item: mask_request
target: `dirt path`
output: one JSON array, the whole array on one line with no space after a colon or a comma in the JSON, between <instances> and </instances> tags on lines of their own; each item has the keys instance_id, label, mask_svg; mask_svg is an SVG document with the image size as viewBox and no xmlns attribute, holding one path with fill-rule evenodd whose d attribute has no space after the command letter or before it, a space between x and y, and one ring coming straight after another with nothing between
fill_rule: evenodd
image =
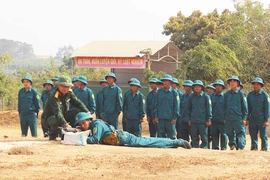
<instances>
[{"instance_id":1,"label":"dirt path","mask_svg":"<svg viewBox=\"0 0 270 180\"><path fill-rule=\"evenodd\" d=\"M253 152L249 151L250 145L250 139L247 135L247 146L245 151L217 151L197 149L187 150L181 148L173 149L132 148L100 145L72 146L62 145L60 141L54 142L50 142L42 136L41 128L38 129L39 136L36 138L28 137L24 138L20 137L20 129L18 125L18 119L14 118L9 121L0 122L0 153L0 179L7 179L11 180L22 179L49 179L73 179L126 179L130 180L137 179L151 179L155 180L164 179L199 179L197 180L210 179L220 180L227 179L233 179L237 180L242 179L257 179L270 179L270 152ZM147 135L147 124L144 122L144 135ZM14 151L18 151L19 155L15 155ZM11 113L7 114L12 117L15 115ZM20 149L25 150L20 153ZM20 148L14 149L15 146Z\"/></svg>"}]
</instances>

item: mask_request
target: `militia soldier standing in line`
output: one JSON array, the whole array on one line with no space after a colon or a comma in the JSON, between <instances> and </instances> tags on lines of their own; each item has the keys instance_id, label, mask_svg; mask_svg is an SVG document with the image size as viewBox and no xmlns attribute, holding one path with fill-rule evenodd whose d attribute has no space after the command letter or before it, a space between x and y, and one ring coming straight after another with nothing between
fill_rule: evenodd
<instances>
[{"instance_id":1,"label":"militia soldier standing in line","mask_svg":"<svg viewBox=\"0 0 270 180\"><path fill-rule=\"evenodd\" d=\"M211 95L214 93L215 93L216 90L214 86L213 87L213 83L210 84L206 87L207 93L210 97L211 99ZM211 129L209 126L208 131L208 149L210 149L210 144L212 141L211 133Z\"/></svg>"},{"instance_id":2,"label":"militia soldier standing in line","mask_svg":"<svg viewBox=\"0 0 270 180\"><path fill-rule=\"evenodd\" d=\"M46 80L48 81L44 82L43 87L46 89L42 91L41 99L42 103L42 108L44 109L46 102L50 93L52 92L53 84L51 80ZM43 131L44 137L48 137L48 129L43 129Z\"/></svg>"},{"instance_id":3,"label":"militia soldier standing in line","mask_svg":"<svg viewBox=\"0 0 270 180\"><path fill-rule=\"evenodd\" d=\"M252 82L252 83L254 90L248 94L247 100L248 102L248 113L247 126L249 126L249 130L251 138L251 150L253 151L257 151L258 149L258 132L260 133L261 143L261 151L267 151L268 149L268 133L267 129L268 125L268 121L270 112L270 100L269 95L261 88L265 85L262 79L258 77L256 77Z\"/></svg>"},{"instance_id":4,"label":"militia soldier standing in line","mask_svg":"<svg viewBox=\"0 0 270 180\"><path fill-rule=\"evenodd\" d=\"M40 98L38 93L35 89L31 87L32 85L32 79L30 76L26 76L21 80L22 84L23 82L24 88L20 89L18 95L18 111L20 119L20 123L21 127L22 137L26 137L28 133L28 127L30 127L30 129L32 137L37 137L37 119L40 108Z\"/></svg>"},{"instance_id":5,"label":"militia soldier standing in line","mask_svg":"<svg viewBox=\"0 0 270 180\"><path fill-rule=\"evenodd\" d=\"M57 86L56 82L58 81L59 76L57 74L55 77L50 80L53 82L53 86L54 86L51 91L53 91L58 88L55 86Z\"/></svg>"},{"instance_id":6,"label":"militia soldier standing in line","mask_svg":"<svg viewBox=\"0 0 270 180\"><path fill-rule=\"evenodd\" d=\"M216 80L213 84L216 90L216 92L211 96L212 104L212 115L213 113L211 129L212 143L212 149L219 150L219 149L224 150L228 149L227 148L227 136L225 130L225 109L224 94L223 90L225 89L225 86L223 81L219 79L220 80ZM220 147L219 145L220 143Z\"/></svg>"},{"instance_id":7,"label":"militia soldier standing in line","mask_svg":"<svg viewBox=\"0 0 270 180\"><path fill-rule=\"evenodd\" d=\"M85 131L90 129L92 133L92 135L87 138L87 143L90 144L100 144L120 146L136 147L161 148L176 148L181 147L187 149L191 149L191 148L190 144L186 141L181 139L173 140L165 138L152 138L138 137L125 131L121 130L115 130L114 126L112 126L101 120L92 120L92 116L86 113L81 112L76 115L75 125L80 127L81 131Z\"/></svg>"},{"instance_id":8,"label":"militia soldier standing in line","mask_svg":"<svg viewBox=\"0 0 270 180\"><path fill-rule=\"evenodd\" d=\"M101 79L99 83L102 89L97 92L96 97L96 117L97 119L101 119L100 114L101 114L100 109L101 97L102 93L101 93L103 88L107 86L108 84L105 78L104 78L102 79Z\"/></svg>"},{"instance_id":9,"label":"militia soldier standing in line","mask_svg":"<svg viewBox=\"0 0 270 180\"><path fill-rule=\"evenodd\" d=\"M185 140L189 142L190 140L190 128L189 123L188 123L190 119L189 120L188 111L188 102L190 97L193 93L192 86L193 86L193 82L190 80L186 80L182 86L183 86L185 90L185 95L184 93L180 101L180 119L177 132L177 138L180 138Z\"/></svg>"},{"instance_id":10,"label":"militia soldier standing in line","mask_svg":"<svg viewBox=\"0 0 270 180\"><path fill-rule=\"evenodd\" d=\"M135 78L129 83L131 88L131 92L126 92L128 93L125 97L123 107L123 116L125 117L124 121L126 121L126 128L128 132L135 135L136 136L141 137L142 135L142 126L141 124L145 115L145 98L143 94L139 91L139 88L141 88L140 81Z\"/></svg>"},{"instance_id":11,"label":"militia soldier standing in line","mask_svg":"<svg viewBox=\"0 0 270 180\"><path fill-rule=\"evenodd\" d=\"M150 87L152 91L149 92L147 96L146 104L146 108L147 120L149 125L149 129L150 137L157 137L157 128L155 123L154 122L154 98L158 90L157 84L155 83L159 80L156 78L152 78L149 82Z\"/></svg>"},{"instance_id":12,"label":"militia soldier standing in line","mask_svg":"<svg viewBox=\"0 0 270 180\"><path fill-rule=\"evenodd\" d=\"M73 88L72 86L73 93L77 88L79 88L78 80L78 76L74 76L72 79Z\"/></svg>"},{"instance_id":13,"label":"militia soldier standing in line","mask_svg":"<svg viewBox=\"0 0 270 180\"><path fill-rule=\"evenodd\" d=\"M69 76L60 76L57 82L57 89L51 93L48 99L43 112L42 117L42 127L48 129L49 127L49 139L52 140L56 140L56 138L58 134L58 127L62 126L63 127L69 127L74 126L75 119L75 115L72 117L69 113L68 114L70 105L71 105L76 108L81 112L85 112L89 114L90 115L89 111L86 107L76 96L72 91L71 88L73 85Z\"/></svg>"},{"instance_id":14,"label":"militia soldier standing in line","mask_svg":"<svg viewBox=\"0 0 270 180\"><path fill-rule=\"evenodd\" d=\"M178 94L171 86L172 80L172 76L168 74L165 74L161 79L164 85L164 88L158 90L155 96L154 103L154 107L155 123L157 124L158 130L158 137L168 138L172 139L176 139L176 123L179 116L180 110L180 98Z\"/></svg>"},{"instance_id":15,"label":"militia soldier standing in line","mask_svg":"<svg viewBox=\"0 0 270 180\"><path fill-rule=\"evenodd\" d=\"M224 97L225 105L225 120L226 132L228 136L229 140L229 145L231 150L237 149L241 150L245 148L246 143L245 126L248 113L247 100L244 94L238 87L240 83L239 77L235 76L231 76L227 81L231 88L232 89L226 92ZM236 141L234 138L234 134L236 134Z\"/></svg>"},{"instance_id":16,"label":"militia soldier standing in line","mask_svg":"<svg viewBox=\"0 0 270 180\"><path fill-rule=\"evenodd\" d=\"M122 91L115 83L117 79L116 80L115 74L111 72L104 78L107 80L108 84L108 86L107 86L102 89L102 93L100 107L101 113L100 115L103 120L109 124L114 126L116 130L117 128L118 130L118 117L122 110Z\"/></svg>"},{"instance_id":17,"label":"militia soldier standing in line","mask_svg":"<svg viewBox=\"0 0 270 180\"><path fill-rule=\"evenodd\" d=\"M87 83L87 79L85 76L81 76L77 79L79 87L74 92L74 93L80 101L84 103L87 108L90 112L92 114L94 114L96 109L96 106L95 99L93 91L89 88L87 87L88 81ZM74 115L75 116L77 113Z\"/></svg>"},{"instance_id":18,"label":"militia soldier standing in line","mask_svg":"<svg viewBox=\"0 0 270 180\"><path fill-rule=\"evenodd\" d=\"M124 114L123 112L122 119L122 129L125 131L127 131L126 123L126 119L124 115ZM127 95L131 93L132 93L132 92L131 88L127 90L124 95L123 102L123 107L125 103L124 99L125 100ZM138 80L136 78L131 78L128 82L129 85L134 79Z\"/></svg>"},{"instance_id":19,"label":"militia soldier standing in line","mask_svg":"<svg viewBox=\"0 0 270 180\"><path fill-rule=\"evenodd\" d=\"M193 83L194 93L190 96L188 104L188 112L189 120L190 118L189 124L191 127L191 131L192 147L197 148L202 148L207 149L208 147L208 127L211 126L212 112L211 100L209 96L205 93L203 92L204 86L203 82L200 80L195 80ZM202 142L201 142L200 146L199 144L200 138Z\"/></svg>"}]
</instances>

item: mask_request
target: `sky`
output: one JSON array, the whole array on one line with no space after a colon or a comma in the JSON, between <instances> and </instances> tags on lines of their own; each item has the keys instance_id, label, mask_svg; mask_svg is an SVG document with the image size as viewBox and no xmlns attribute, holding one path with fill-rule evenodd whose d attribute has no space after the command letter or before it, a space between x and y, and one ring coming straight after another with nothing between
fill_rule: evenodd
<instances>
[{"instance_id":1,"label":"sky","mask_svg":"<svg viewBox=\"0 0 270 180\"><path fill-rule=\"evenodd\" d=\"M234 11L233 0L140 0L6 0L1 2L0 19L1 24L0 31L0 39L4 38L28 43L33 45L35 55L55 55L58 49L66 45L72 45L75 49L83 46L92 41L134 41L152 41L169 40L169 37L162 34L163 26L168 20L170 16L174 16L180 11L187 16L191 14L195 10L201 10L204 14L213 11L216 7L220 13L227 8ZM270 4L270 0L260 0L265 4Z\"/></svg>"}]
</instances>

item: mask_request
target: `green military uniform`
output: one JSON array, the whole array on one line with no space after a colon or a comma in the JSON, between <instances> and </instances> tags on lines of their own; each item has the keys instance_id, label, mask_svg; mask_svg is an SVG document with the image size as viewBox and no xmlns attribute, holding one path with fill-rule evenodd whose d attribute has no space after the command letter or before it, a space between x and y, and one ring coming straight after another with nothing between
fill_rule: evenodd
<instances>
[{"instance_id":1,"label":"green military uniform","mask_svg":"<svg viewBox=\"0 0 270 180\"><path fill-rule=\"evenodd\" d=\"M212 117L212 111L211 100L209 96L210 95L208 95L202 91L198 96L196 93L192 94L189 99L188 106L188 115L191 122L191 132L192 146L195 148L208 148L208 127L206 126L206 122L210 122L210 121ZM203 87L204 87L203 82L199 80L195 80L193 84L193 88L195 85L199 85ZM199 145L199 139L203 142Z\"/></svg>"},{"instance_id":2,"label":"green military uniform","mask_svg":"<svg viewBox=\"0 0 270 180\"><path fill-rule=\"evenodd\" d=\"M69 113L70 104L71 105L76 108L80 111L85 112L89 112L89 111L86 107L75 95L71 90L67 93L63 95L59 90L58 87L56 90L52 92L49 96L42 115L42 124L43 128L49 128L50 132L50 140L54 140L56 138L59 126L63 126L69 122L71 126L74 126L75 116L73 113ZM57 85L68 86L72 86L71 80L69 77L65 76L61 76L57 82Z\"/></svg>"},{"instance_id":3,"label":"green military uniform","mask_svg":"<svg viewBox=\"0 0 270 180\"><path fill-rule=\"evenodd\" d=\"M30 129L32 137L37 137L37 116L39 112L40 108L40 97L38 93L34 88L30 87L30 89L26 91L26 89L24 88L20 89L18 95L18 112L20 116L20 121L22 136L27 136L28 132L28 127L30 127ZM31 86L32 84L32 79L30 76L26 76L22 79L22 83L25 80L27 80L31 82Z\"/></svg>"},{"instance_id":4,"label":"green military uniform","mask_svg":"<svg viewBox=\"0 0 270 180\"><path fill-rule=\"evenodd\" d=\"M209 126L208 131L208 149L210 149L210 143L212 142L212 138L211 133L212 135L211 130L211 129ZM213 87L213 83L210 84L205 88L209 89L213 89L215 91L216 90L214 86ZM212 94L208 94L210 97L211 99Z\"/></svg>"},{"instance_id":5,"label":"green military uniform","mask_svg":"<svg viewBox=\"0 0 270 180\"><path fill-rule=\"evenodd\" d=\"M178 121L177 120L180 115L180 98L177 92L171 87L167 90L164 89L166 88L159 89L156 94L155 96L154 103L154 110L155 120L157 117L158 121L157 125L158 131L158 137L159 137L174 139L176 138L175 130L176 132L176 123L172 124L171 121L174 120ZM170 75L166 74L160 79L163 81L167 80L172 82L172 78Z\"/></svg>"},{"instance_id":6,"label":"green military uniform","mask_svg":"<svg viewBox=\"0 0 270 180\"><path fill-rule=\"evenodd\" d=\"M149 124L148 122L149 128L150 137L157 137L157 127L155 123L153 122L154 120L154 99L157 91L153 91L153 90L149 92L147 96L146 105L146 112L147 116L149 119ZM153 83L157 84L155 83L159 80L156 78L152 78L149 82L149 84Z\"/></svg>"},{"instance_id":7,"label":"green military uniform","mask_svg":"<svg viewBox=\"0 0 270 180\"><path fill-rule=\"evenodd\" d=\"M165 138L152 138L138 137L125 131L121 130L115 130L115 128L101 120L95 120L93 121L91 116L90 116L85 113L81 112L81 113L77 114L76 117L75 125L77 125L82 121L89 119L91 119L89 129L91 130L92 134L92 135L87 138L87 143L90 144L98 144L115 145L119 146L140 147L161 148L175 148L182 147L188 149L192 148L188 142L181 139L175 140L173 140Z\"/></svg>"},{"instance_id":8,"label":"green military uniform","mask_svg":"<svg viewBox=\"0 0 270 180\"><path fill-rule=\"evenodd\" d=\"M190 96L194 93L192 92L188 94L187 93L183 94L183 95L180 102L180 120L178 126L178 131L177 138L180 138L185 140L189 142L190 140L190 127L188 123L190 119L189 120L188 111L188 103ZM192 87L193 83L191 80L186 80L182 86L187 86Z\"/></svg>"},{"instance_id":9,"label":"green military uniform","mask_svg":"<svg viewBox=\"0 0 270 180\"><path fill-rule=\"evenodd\" d=\"M140 120L142 120L144 118L145 114L145 98L143 94L139 91L135 94L134 95L132 91L129 91L125 97L123 107L123 113L126 120L126 127L128 132L137 136L140 137L142 136L142 126ZM137 86L141 88L140 81L136 79L133 79L132 82L129 83L131 87L132 86Z\"/></svg>"},{"instance_id":10,"label":"green military uniform","mask_svg":"<svg viewBox=\"0 0 270 180\"><path fill-rule=\"evenodd\" d=\"M84 103L84 104L90 112L92 114L94 114L96 109L96 104L94 94L92 90L86 86L83 89L80 87L75 90L74 93L80 101ZM88 84L87 78L85 76L81 76L76 80L83 83L86 85Z\"/></svg>"},{"instance_id":11,"label":"green military uniform","mask_svg":"<svg viewBox=\"0 0 270 180\"><path fill-rule=\"evenodd\" d=\"M224 96L224 92L221 92L219 95L216 91L211 97L212 103L212 124L210 128L211 129L212 143L212 149L216 149L217 150L222 149L220 150L226 150L227 148L227 136L225 130L225 107ZM213 85L215 85L213 86L219 85L223 86L223 90L225 87L224 82L221 80L216 80ZM220 148L219 144L221 144L221 148Z\"/></svg>"},{"instance_id":12,"label":"green military uniform","mask_svg":"<svg viewBox=\"0 0 270 180\"><path fill-rule=\"evenodd\" d=\"M263 127L264 123L264 122L268 122L270 111L270 100L269 96L266 92L261 89L257 94L255 91L253 91L249 93L247 98L248 104L248 112L249 130L251 138L251 150L258 150L258 132L260 132L261 144L261 150L263 151L267 151L268 149L268 134L267 127ZM252 81L252 84L256 83L260 83L263 88L264 84L261 78L257 77Z\"/></svg>"},{"instance_id":13,"label":"green military uniform","mask_svg":"<svg viewBox=\"0 0 270 180\"><path fill-rule=\"evenodd\" d=\"M238 89L238 88L234 91L230 90L226 92L224 96L225 106L225 120L226 132L228 136L229 140L229 145L233 150L235 146L238 149L244 149L246 142L245 131L245 127L242 121L247 119L248 110L247 105L247 100L243 92ZM239 77L235 76L231 76L228 80L228 85L231 80L239 81L238 82L240 83ZM234 139L234 133L236 133L236 142Z\"/></svg>"},{"instance_id":14,"label":"green military uniform","mask_svg":"<svg viewBox=\"0 0 270 180\"><path fill-rule=\"evenodd\" d=\"M113 125L117 130L118 128L118 117L122 110L122 90L115 84L111 85L113 86L107 86L102 89L101 103L100 104L101 116L103 120L111 125ZM110 73L105 77L106 81L108 77L112 77L114 78L114 82L116 82L116 78L114 73Z\"/></svg>"},{"instance_id":15,"label":"green military uniform","mask_svg":"<svg viewBox=\"0 0 270 180\"><path fill-rule=\"evenodd\" d=\"M100 115L101 113L100 106L101 102L102 90L99 90L96 95L96 100L95 98L96 102L96 113L95 111L97 119L101 119ZM104 78L102 79L101 79L99 83L100 83L101 86L101 83L107 83L106 79Z\"/></svg>"}]
</instances>

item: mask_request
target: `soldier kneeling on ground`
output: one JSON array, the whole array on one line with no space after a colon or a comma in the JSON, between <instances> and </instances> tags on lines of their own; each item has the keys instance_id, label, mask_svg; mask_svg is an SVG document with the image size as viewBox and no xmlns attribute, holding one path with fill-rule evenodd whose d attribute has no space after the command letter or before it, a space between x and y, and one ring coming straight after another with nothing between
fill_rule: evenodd
<instances>
[{"instance_id":1,"label":"soldier kneeling on ground","mask_svg":"<svg viewBox=\"0 0 270 180\"><path fill-rule=\"evenodd\" d=\"M56 140L56 138L58 134L58 127L62 127L66 128L69 127L74 126L75 115L79 112L81 112L90 113L86 106L78 99L72 91L71 88L73 86L71 82L71 78L67 76L61 76L58 80L56 84L57 84L57 86L56 90L52 92L49 96L45 106L44 109L42 116L42 128L48 129L49 127L49 140ZM74 108L70 110L70 106L71 104Z\"/></svg>"},{"instance_id":2,"label":"soldier kneeling on ground","mask_svg":"<svg viewBox=\"0 0 270 180\"><path fill-rule=\"evenodd\" d=\"M90 144L100 144L113 145L135 147L143 147L166 148L176 148L181 147L187 149L191 149L191 145L186 141L181 139L175 140L168 139L164 138L155 138L137 137L134 135L122 130L117 130L112 126L101 120L93 120L92 116L91 115L84 112L81 112L76 115L74 125L79 127L82 131L91 130L92 134L87 139L87 143Z\"/></svg>"}]
</instances>

